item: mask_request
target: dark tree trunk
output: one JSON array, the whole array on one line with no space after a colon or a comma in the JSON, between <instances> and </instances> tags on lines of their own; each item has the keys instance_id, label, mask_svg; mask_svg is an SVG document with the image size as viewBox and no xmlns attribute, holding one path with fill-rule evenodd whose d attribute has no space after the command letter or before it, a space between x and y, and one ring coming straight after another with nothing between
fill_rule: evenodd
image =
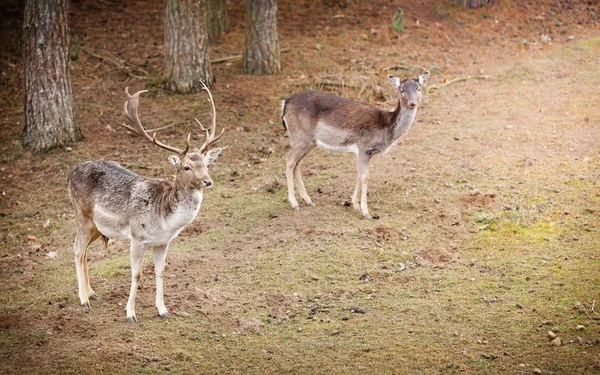
<instances>
[{"instance_id":1,"label":"dark tree trunk","mask_svg":"<svg viewBox=\"0 0 600 375\"><path fill-rule=\"evenodd\" d=\"M73 97L71 87L69 49L69 32L67 0L26 0L23 32L23 62L25 95L24 110L24 127L22 138L24 147L36 151L46 151L56 147L63 147L78 141L82 139L81 131L75 120Z\"/></svg>"},{"instance_id":2,"label":"dark tree trunk","mask_svg":"<svg viewBox=\"0 0 600 375\"><path fill-rule=\"evenodd\" d=\"M266 75L276 73L282 71L276 21L277 8L277 4L276 0L248 0L247 4L246 27L246 36L245 47L243 55L243 66L244 72L256 75Z\"/></svg>"},{"instance_id":3,"label":"dark tree trunk","mask_svg":"<svg viewBox=\"0 0 600 375\"><path fill-rule=\"evenodd\" d=\"M163 85L165 89L181 93L188 93L197 92L202 89L201 80L209 87L214 81L208 53L208 37L206 27L206 4L208 0L165 0L164 4L165 8L165 75Z\"/></svg>"},{"instance_id":4,"label":"dark tree trunk","mask_svg":"<svg viewBox=\"0 0 600 375\"><path fill-rule=\"evenodd\" d=\"M208 33L210 41L220 41L221 36L229 32L229 22L227 12L227 0L207 0L208 9Z\"/></svg>"},{"instance_id":5,"label":"dark tree trunk","mask_svg":"<svg viewBox=\"0 0 600 375\"><path fill-rule=\"evenodd\" d=\"M477 8L492 5L494 2L494 0L455 0L456 4L464 8Z\"/></svg>"}]
</instances>

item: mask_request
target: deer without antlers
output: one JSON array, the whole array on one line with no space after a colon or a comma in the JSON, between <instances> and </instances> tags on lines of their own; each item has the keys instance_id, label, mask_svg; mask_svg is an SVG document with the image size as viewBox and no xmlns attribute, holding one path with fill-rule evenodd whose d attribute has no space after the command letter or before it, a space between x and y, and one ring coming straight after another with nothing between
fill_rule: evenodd
<instances>
[{"instance_id":1,"label":"deer without antlers","mask_svg":"<svg viewBox=\"0 0 600 375\"><path fill-rule=\"evenodd\" d=\"M215 137L216 112L212 96L208 88L204 86L209 96L212 115L212 125L206 130L197 119L200 129L206 133L206 140L199 150L190 152L190 133L184 150L164 144L146 132L138 116L139 95L145 91L139 91L131 96L126 88L127 98L123 114L130 125L122 124L126 129L159 147L175 153L169 160L178 170L174 182L163 179L152 179L141 176L121 167L117 162L100 160L83 163L71 171L68 180L69 195L76 212L78 227L74 248L80 302L85 309L90 307L90 300L98 299L90 284L86 253L91 243L101 237L107 246L108 239L130 240L130 249L132 280L130 292L126 308L127 318L130 322L136 322L135 303L137 287L142 275L143 253L148 248L152 248L156 279L156 307L160 316L164 318L170 317L163 298L163 279L167 250L170 243L197 215L203 199L203 189L210 187L213 183L208 173L208 165L214 162L221 152L221 148L207 149L220 138L224 130Z\"/></svg>"},{"instance_id":2,"label":"deer without antlers","mask_svg":"<svg viewBox=\"0 0 600 375\"><path fill-rule=\"evenodd\" d=\"M288 199L293 209L300 210L294 191L294 177L301 197L309 206L314 205L307 193L301 175L300 162L317 147L335 151L351 152L357 154L357 171L358 175L352 199L353 207L367 219L379 217L370 215L367 204L367 185L369 174L369 163L372 156L379 153L386 153L401 136L407 132L413 122L419 105L422 99L422 89L431 74L427 71L415 79L409 78L402 81L397 77L389 76L390 83L399 90L399 99L397 108L393 111L386 111L374 106L311 90L297 93L282 102L282 119L284 127L288 131L291 148L287 158L286 173L288 192ZM361 194L360 205L358 199L360 190Z\"/></svg>"}]
</instances>

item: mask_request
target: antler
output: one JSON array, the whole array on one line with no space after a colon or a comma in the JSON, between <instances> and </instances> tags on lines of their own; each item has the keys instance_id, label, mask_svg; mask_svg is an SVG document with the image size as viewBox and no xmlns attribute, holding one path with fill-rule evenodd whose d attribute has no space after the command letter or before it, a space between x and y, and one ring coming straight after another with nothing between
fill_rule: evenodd
<instances>
[{"instance_id":1,"label":"antler","mask_svg":"<svg viewBox=\"0 0 600 375\"><path fill-rule=\"evenodd\" d=\"M185 150L173 147L156 140L156 132L153 133L152 137L146 132L140 121L138 114L139 95L147 90L138 91L132 95L128 92L128 86L125 90L128 98L124 105L124 117L130 122L133 127L124 124L120 124L131 132L140 136L152 143L162 148L183 156L189 151L191 132L187 138L187 144Z\"/></svg>"},{"instance_id":2,"label":"antler","mask_svg":"<svg viewBox=\"0 0 600 375\"><path fill-rule=\"evenodd\" d=\"M203 89L207 91L209 96L209 100L211 104L212 122L210 130L205 128L198 119L195 119L202 131L205 131L207 139L206 140L199 150L200 153L204 153L210 145L220 139L225 129L224 127L219 135L215 138L216 126L216 111L212 95L210 91L206 85L202 82Z\"/></svg>"}]
</instances>

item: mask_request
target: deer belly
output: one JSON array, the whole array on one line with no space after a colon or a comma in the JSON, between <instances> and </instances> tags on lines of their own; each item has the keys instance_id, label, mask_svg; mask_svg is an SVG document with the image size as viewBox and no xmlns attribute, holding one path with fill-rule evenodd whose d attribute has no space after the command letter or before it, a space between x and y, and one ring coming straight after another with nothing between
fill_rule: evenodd
<instances>
[{"instance_id":1,"label":"deer belly","mask_svg":"<svg viewBox=\"0 0 600 375\"><path fill-rule=\"evenodd\" d=\"M117 214L97 206L94 210L94 223L101 234L111 239L118 240L130 240L130 232L128 222L124 220Z\"/></svg>"},{"instance_id":2,"label":"deer belly","mask_svg":"<svg viewBox=\"0 0 600 375\"><path fill-rule=\"evenodd\" d=\"M328 150L333 151L344 152L348 152L356 154L358 154L358 147L356 144L341 146L336 146L327 144L319 140L316 140L317 147Z\"/></svg>"}]
</instances>

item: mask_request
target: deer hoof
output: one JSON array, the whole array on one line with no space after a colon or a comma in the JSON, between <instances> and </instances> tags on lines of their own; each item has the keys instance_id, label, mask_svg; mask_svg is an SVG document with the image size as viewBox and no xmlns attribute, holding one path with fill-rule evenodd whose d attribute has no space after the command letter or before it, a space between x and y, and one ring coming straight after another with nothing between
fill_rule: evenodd
<instances>
[{"instance_id":1,"label":"deer hoof","mask_svg":"<svg viewBox=\"0 0 600 375\"><path fill-rule=\"evenodd\" d=\"M372 219L378 220L380 217L381 216L377 214L373 214L372 217Z\"/></svg>"},{"instance_id":2,"label":"deer hoof","mask_svg":"<svg viewBox=\"0 0 600 375\"><path fill-rule=\"evenodd\" d=\"M166 319L171 318L172 315L168 312L166 312L164 313L158 315L163 319Z\"/></svg>"},{"instance_id":3,"label":"deer hoof","mask_svg":"<svg viewBox=\"0 0 600 375\"><path fill-rule=\"evenodd\" d=\"M94 294L95 295L92 295L88 297L90 300L96 301L100 298L96 297L98 296Z\"/></svg>"},{"instance_id":4,"label":"deer hoof","mask_svg":"<svg viewBox=\"0 0 600 375\"><path fill-rule=\"evenodd\" d=\"M315 207L317 205L313 202L308 203L306 204L311 207Z\"/></svg>"},{"instance_id":5,"label":"deer hoof","mask_svg":"<svg viewBox=\"0 0 600 375\"><path fill-rule=\"evenodd\" d=\"M82 303L81 306L83 309L87 310L91 309L91 304L90 306L89 302L85 302L87 303Z\"/></svg>"},{"instance_id":6,"label":"deer hoof","mask_svg":"<svg viewBox=\"0 0 600 375\"><path fill-rule=\"evenodd\" d=\"M292 206L292 209L295 211L300 211L300 207L298 206Z\"/></svg>"},{"instance_id":7,"label":"deer hoof","mask_svg":"<svg viewBox=\"0 0 600 375\"><path fill-rule=\"evenodd\" d=\"M133 316L127 317L127 321L130 323L136 323L138 322L136 317L135 315Z\"/></svg>"}]
</instances>

